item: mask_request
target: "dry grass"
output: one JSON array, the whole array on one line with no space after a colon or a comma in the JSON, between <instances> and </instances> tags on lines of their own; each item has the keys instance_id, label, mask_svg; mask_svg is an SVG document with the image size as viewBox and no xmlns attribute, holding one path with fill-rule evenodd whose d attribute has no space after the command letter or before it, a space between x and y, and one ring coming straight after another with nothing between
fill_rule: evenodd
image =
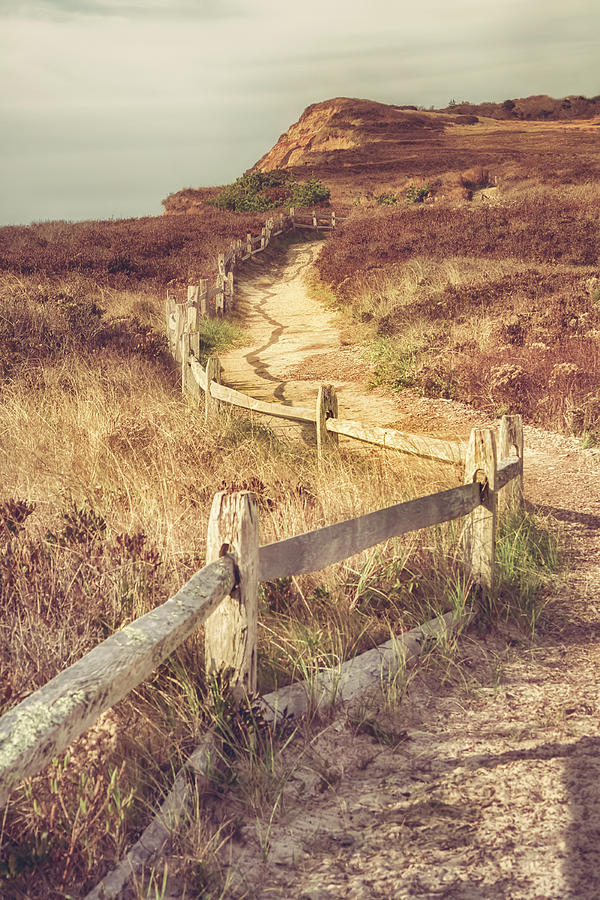
<instances>
[{"instance_id":1,"label":"dry grass","mask_svg":"<svg viewBox=\"0 0 600 900\"><path fill-rule=\"evenodd\" d=\"M260 506L262 542L270 542L456 483L458 473L451 469L412 461L377 450L354 455L332 452L321 467L316 466L314 448L283 440L261 420L224 413L217 428L207 429L199 412L181 398L177 371L166 354L162 331L162 303L153 290L164 286L165 274L144 261L163 225L153 219L151 225L59 226L0 233L7 274L0 285L0 608L0 713L8 709L108 635L166 599L203 564L207 518L213 494L220 489L254 489ZM0 819L0 880L13 898L81 897L136 838L207 722L202 634L189 639L172 658L47 769L15 792ZM363 650L466 597L457 562L461 528L451 525L386 544L319 574L262 585L259 644L260 690L266 690ZM485 329L481 310L467 293L481 282L473 257L462 253L444 261L423 255L380 275L352 267L362 286L356 298L372 288L373 301L356 300L375 327L391 325L422 305L423 315L404 330L411 345L410 362L422 363L423 334L433 347L445 330L433 311L438 292L456 297L456 309L477 309L481 320L455 318L452 340L480 339ZM198 841L185 849L182 871L199 896L213 890L206 860L220 837L197 832ZM498 282L521 271L494 257L488 272ZM166 236L181 228L191 242L194 221L164 226ZM488 326L481 353L493 346L493 328ZM576 268L564 265L559 274L566 285ZM167 241L158 255L156 266L170 254ZM184 258L174 252L173 271ZM127 258L113 243L129 247ZM77 272L68 262L77 256Z\"/></svg>"},{"instance_id":2,"label":"dry grass","mask_svg":"<svg viewBox=\"0 0 600 900\"><path fill-rule=\"evenodd\" d=\"M333 295L371 335L379 380L397 388L415 387L428 396L452 398L470 403L495 416L508 412L521 412L529 421L583 435L600 435L600 245L596 239L600 189L593 183L557 188L519 183L503 192L498 206L454 208L438 204L428 208L378 211L349 222L332 236L318 262L318 273Z\"/></svg>"},{"instance_id":3,"label":"dry grass","mask_svg":"<svg viewBox=\"0 0 600 900\"><path fill-rule=\"evenodd\" d=\"M182 400L176 371L152 322L161 322L160 300L103 288L101 308L76 279L47 280L41 291L36 278L5 278L0 293L4 369L0 413L0 686L0 713L8 709L120 627L164 601L203 564L208 513L214 492L223 488L255 490L259 503L263 543L366 512L417 493L437 490L455 478L453 470L410 463L378 451L361 455L333 453L319 469L313 447L283 441L261 421L224 413L217 429L207 429L199 412ZM179 764L205 727L202 635L196 636L47 770L15 791L0 821L0 877L12 897L81 896L136 837ZM457 536L448 529L388 544L316 575L264 585L261 595L259 661L261 691L286 682L324 663L331 664L386 638L447 604L447 581L453 577Z\"/></svg>"}]
</instances>

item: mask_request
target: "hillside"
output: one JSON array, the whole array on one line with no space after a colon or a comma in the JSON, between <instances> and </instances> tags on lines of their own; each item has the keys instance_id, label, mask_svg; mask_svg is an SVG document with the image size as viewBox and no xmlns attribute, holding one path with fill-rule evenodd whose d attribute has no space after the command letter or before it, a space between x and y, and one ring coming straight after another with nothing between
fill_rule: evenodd
<instances>
[{"instance_id":1,"label":"hillside","mask_svg":"<svg viewBox=\"0 0 600 900\"><path fill-rule=\"evenodd\" d=\"M264 172L280 169L292 172L301 180L315 176L331 188L331 199L340 212L391 192L406 191L411 184L426 184L437 189L434 193L450 199L468 199L460 176L476 167L486 170L494 183L514 183L527 178L545 184L577 184L600 177L600 146L597 129L600 124L600 100L576 97L557 99L542 96L477 105L461 103L443 110L427 111L411 106L389 105L368 100L339 97L310 105L249 171ZM215 190L185 188L162 201L167 213L195 212L215 196Z\"/></svg>"},{"instance_id":2,"label":"hillside","mask_svg":"<svg viewBox=\"0 0 600 900\"><path fill-rule=\"evenodd\" d=\"M483 104L476 112L461 105L445 111L426 111L356 99L338 98L309 106L299 119L255 165L255 170L264 171L274 168L291 168L301 178L309 172L324 181L331 189L333 202L351 205L368 200L391 191L406 190L411 183L438 183L446 194L457 186L462 172L478 167L488 170L494 181L510 182L533 177L539 183L576 183L600 176L600 150L595 129L600 125L600 103L585 103L586 118L552 121L552 117L536 120L531 111L536 106L519 100L515 111L525 110L525 120L512 115L498 119L498 104ZM584 106L572 105L570 112Z\"/></svg>"}]
</instances>

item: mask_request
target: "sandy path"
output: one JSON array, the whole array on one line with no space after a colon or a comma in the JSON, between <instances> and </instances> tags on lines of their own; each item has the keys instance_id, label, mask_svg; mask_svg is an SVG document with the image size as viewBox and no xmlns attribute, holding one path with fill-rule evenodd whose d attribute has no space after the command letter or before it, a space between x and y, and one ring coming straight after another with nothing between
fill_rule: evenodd
<instances>
[{"instance_id":1,"label":"sandy path","mask_svg":"<svg viewBox=\"0 0 600 900\"><path fill-rule=\"evenodd\" d=\"M325 382L335 384L341 416L373 424L390 425L414 432L417 422L419 432L447 436L464 435L479 421L469 408L453 403L451 412L446 415L445 403L406 393L396 396L380 388L366 389L371 369L358 349L343 347L335 315L309 296L304 286L304 276L321 248L321 241L293 246L275 260L254 262L254 274L241 278L236 296L236 315L248 335L246 346L233 350L222 358L224 383L260 399L310 407L315 403L318 384Z\"/></svg>"},{"instance_id":2,"label":"sandy path","mask_svg":"<svg viewBox=\"0 0 600 900\"><path fill-rule=\"evenodd\" d=\"M292 771L269 828L270 807L259 823L234 794L214 806L214 816L233 819L239 827L227 850L232 881L225 896L309 900L332 898L436 898L552 900L600 898L600 541L600 451L581 450L577 439L526 428L526 497L562 524L568 548L568 569L549 593L549 605L533 645L517 633L464 635L456 648L433 655L428 666L413 674L401 702L392 710L370 707L368 714L381 728L385 741L358 730L347 710L309 733L300 756L294 743L283 760ZM226 382L268 399L305 404L315 393L315 384L288 376L311 356L328 356L337 372L341 370L339 336L329 314L303 296L298 277L317 248L300 247L278 269L288 280L279 294L270 275L252 278L245 289L245 322L259 343L226 359ZM365 392L359 380L337 380L343 412L366 421L420 422L438 433L464 433L476 415L455 404L444 404L441 411L400 398Z\"/></svg>"}]
</instances>

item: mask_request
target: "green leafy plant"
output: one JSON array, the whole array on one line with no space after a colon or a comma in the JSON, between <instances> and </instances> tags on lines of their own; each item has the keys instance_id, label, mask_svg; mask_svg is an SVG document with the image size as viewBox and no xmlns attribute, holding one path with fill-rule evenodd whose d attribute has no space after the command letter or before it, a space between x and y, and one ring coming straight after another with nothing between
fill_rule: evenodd
<instances>
[{"instance_id":1,"label":"green leafy plant","mask_svg":"<svg viewBox=\"0 0 600 900\"><path fill-rule=\"evenodd\" d=\"M212 203L220 209L239 212L264 211L284 206L309 206L329 200L330 191L320 180L313 176L304 182L297 182L292 172L274 170L270 172L251 172L239 177L234 183L224 187Z\"/></svg>"},{"instance_id":2,"label":"green leafy plant","mask_svg":"<svg viewBox=\"0 0 600 900\"><path fill-rule=\"evenodd\" d=\"M428 185L418 186L412 183L411 183L405 194L405 201L410 204L423 202L429 194L430 189Z\"/></svg>"},{"instance_id":3,"label":"green leafy plant","mask_svg":"<svg viewBox=\"0 0 600 900\"><path fill-rule=\"evenodd\" d=\"M398 195L392 192L382 193L376 197L376 202L381 205L395 205L398 201Z\"/></svg>"}]
</instances>

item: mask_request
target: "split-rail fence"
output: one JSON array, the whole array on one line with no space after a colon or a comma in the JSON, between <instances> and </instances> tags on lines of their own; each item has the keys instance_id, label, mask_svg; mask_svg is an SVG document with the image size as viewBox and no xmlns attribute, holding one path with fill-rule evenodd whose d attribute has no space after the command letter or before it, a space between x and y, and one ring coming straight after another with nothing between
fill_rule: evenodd
<instances>
[{"instance_id":1,"label":"split-rail fence","mask_svg":"<svg viewBox=\"0 0 600 900\"><path fill-rule=\"evenodd\" d=\"M201 366L196 353L196 340L186 308L185 325L181 330L168 311L168 329L182 366L184 392L190 390L190 384L205 396L207 416L216 414L219 403L229 403L242 408L315 425L319 450L342 434L391 448L464 464L463 485L398 504L275 543L259 547L259 522L256 499L252 492L219 493L214 496L207 534L206 564L173 597L108 638L0 718L0 806L21 781L38 773L101 716L143 681L201 625L205 626L205 657L208 674L229 669L233 683L250 693L256 691L256 646L259 582L318 571L400 535L455 520L464 519L464 564L472 583L481 593L493 590L498 496L503 488L507 504L519 505L522 497L523 437L521 416L504 416L500 422L498 442L493 428L474 429L466 446L338 419L335 395L331 386L321 386L314 409L301 409L257 401L219 383L217 362L209 359L205 368Z\"/></svg>"}]
</instances>

